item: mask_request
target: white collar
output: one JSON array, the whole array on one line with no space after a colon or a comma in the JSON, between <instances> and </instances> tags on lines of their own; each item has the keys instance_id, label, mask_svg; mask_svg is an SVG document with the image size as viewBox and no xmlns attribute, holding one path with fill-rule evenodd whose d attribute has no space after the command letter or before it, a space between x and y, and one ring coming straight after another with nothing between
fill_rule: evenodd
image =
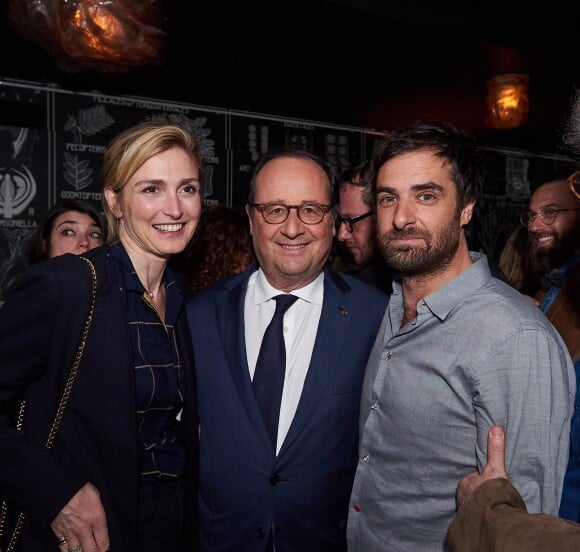
<instances>
[{"instance_id":1,"label":"white collar","mask_svg":"<svg viewBox=\"0 0 580 552\"><path fill-rule=\"evenodd\" d=\"M277 295L286 293L273 287L268 281L260 267L251 277L254 281L254 301L256 305L269 300ZM324 272L321 272L311 283L301 288L293 290L291 293L310 303L318 304L322 304L323 300L324 280Z\"/></svg>"}]
</instances>

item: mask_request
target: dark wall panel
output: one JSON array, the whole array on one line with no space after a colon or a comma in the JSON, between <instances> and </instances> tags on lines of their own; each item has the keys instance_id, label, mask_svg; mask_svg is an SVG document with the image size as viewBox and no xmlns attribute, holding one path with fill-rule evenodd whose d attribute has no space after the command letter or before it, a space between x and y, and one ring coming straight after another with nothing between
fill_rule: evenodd
<instances>
[{"instance_id":1,"label":"dark wall panel","mask_svg":"<svg viewBox=\"0 0 580 552\"><path fill-rule=\"evenodd\" d=\"M25 254L30 237L51 206L61 198L79 198L101 206L101 161L106 145L118 132L140 121L154 119L179 122L188 128L200 142L206 167L202 188L203 204L224 204L242 207L246 201L252 166L262 154L271 148L290 144L299 146L324 156L335 174L370 157L380 133L359 128L253 113L129 96L112 96L99 93L74 92L35 83L0 80L0 302L13 279L26 265ZM575 163L564 156L539 155L524 151L487 147L485 154L487 175L485 191L477 206L470 236L471 246L497 259L508 235L518 223L518 218L534 188L542 182L572 172Z\"/></svg>"},{"instance_id":2,"label":"dark wall panel","mask_svg":"<svg viewBox=\"0 0 580 552\"><path fill-rule=\"evenodd\" d=\"M204 204L224 204L242 207L246 201L251 168L260 155L270 148L286 144L292 144L307 148L325 157L335 171L360 161L365 154L366 130L282 118L255 113L241 113L224 109L129 96L112 96L99 93L75 92L28 82L0 80L0 258L0 302L14 277L26 267L26 252L30 238L52 205L64 198L80 199L93 203L101 210L102 177L101 172L102 155L110 139L124 129L140 121L156 119L178 122L188 128L200 143L205 164L202 194Z\"/></svg>"}]
</instances>

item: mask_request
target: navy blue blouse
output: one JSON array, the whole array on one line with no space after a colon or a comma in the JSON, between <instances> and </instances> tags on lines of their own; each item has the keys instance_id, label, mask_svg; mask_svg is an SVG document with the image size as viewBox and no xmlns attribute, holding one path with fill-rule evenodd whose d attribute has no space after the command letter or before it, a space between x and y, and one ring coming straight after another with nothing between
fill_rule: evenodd
<instances>
[{"instance_id":1,"label":"navy blue blouse","mask_svg":"<svg viewBox=\"0 0 580 552\"><path fill-rule=\"evenodd\" d=\"M184 304L184 292L176 282L174 275L169 267L165 271L162 283L165 287L166 295L165 322L161 318L148 297L147 292L138 277L127 253L121 244L117 242L109 247L109 254L119 286L125 293L135 374L135 401L138 433L143 449L142 477L169 478L180 476L183 472L185 460L185 448L178 438L177 426L183 403L183 367L180 361L174 330L174 324Z\"/></svg>"}]
</instances>

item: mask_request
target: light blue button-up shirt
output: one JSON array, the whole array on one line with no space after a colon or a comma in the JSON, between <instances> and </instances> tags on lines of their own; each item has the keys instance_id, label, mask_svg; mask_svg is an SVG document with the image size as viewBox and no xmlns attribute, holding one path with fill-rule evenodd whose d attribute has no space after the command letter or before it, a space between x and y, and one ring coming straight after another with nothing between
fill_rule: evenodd
<instances>
[{"instance_id":1,"label":"light blue button-up shirt","mask_svg":"<svg viewBox=\"0 0 580 552\"><path fill-rule=\"evenodd\" d=\"M540 310L510 286L491 276L486 257L472 252L474 264L450 282L419 302L416 317L400 329L404 307L400 284L395 282L392 296L367 367L361 404L359 461L350 504L348 527L349 552L387 551L392 552L442 551L445 534L456 512L455 491L460 478L485 464L488 427L494 423L506 427L506 467L512 481L524 498L529 511L557 514L562 484L568 457L569 429L575 391L575 378L572 362L562 339Z\"/></svg>"}]
</instances>

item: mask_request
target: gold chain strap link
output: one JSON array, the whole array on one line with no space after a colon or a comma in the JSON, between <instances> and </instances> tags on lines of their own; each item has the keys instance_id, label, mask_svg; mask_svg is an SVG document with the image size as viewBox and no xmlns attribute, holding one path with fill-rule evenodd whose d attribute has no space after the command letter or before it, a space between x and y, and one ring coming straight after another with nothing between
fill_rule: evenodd
<instances>
[{"instance_id":1,"label":"gold chain strap link","mask_svg":"<svg viewBox=\"0 0 580 552\"><path fill-rule=\"evenodd\" d=\"M80 341L54 420L46 442L44 446L45 450L49 450L53 447L55 439L63 418L66 407L72 391L73 386L83 354L93 317L95 303L97 283L97 276L93 263L88 259L84 257L79 257L86 262L91 274L91 300L87 317L82 332ZM6 552L12 552L20 535L25 517L24 513L20 512ZM2 505L0 509L0 541L2 538L8 506L6 496L2 501ZM18 430L22 433L25 402L26 401L22 400L20 406L16 425ZM4 552L1 547L1 542L0 542L0 552Z\"/></svg>"},{"instance_id":2,"label":"gold chain strap link","mask_svg":"<svg viewBox=\"0 0 580 552\"><path fill-rule=\"evenodd\" d=\"M84 326L79 346L78 346L74 361L67 380L55 418L45 445L45 450L50 450L52 447L61 423L67 405L83 354L92 320L94 310L97 282L95 269L93 263L88 259L84 257L79 257L87 262L91 275L92 284L91 295L91 301L88 314Z\"/></svg>"}]
</instances>

